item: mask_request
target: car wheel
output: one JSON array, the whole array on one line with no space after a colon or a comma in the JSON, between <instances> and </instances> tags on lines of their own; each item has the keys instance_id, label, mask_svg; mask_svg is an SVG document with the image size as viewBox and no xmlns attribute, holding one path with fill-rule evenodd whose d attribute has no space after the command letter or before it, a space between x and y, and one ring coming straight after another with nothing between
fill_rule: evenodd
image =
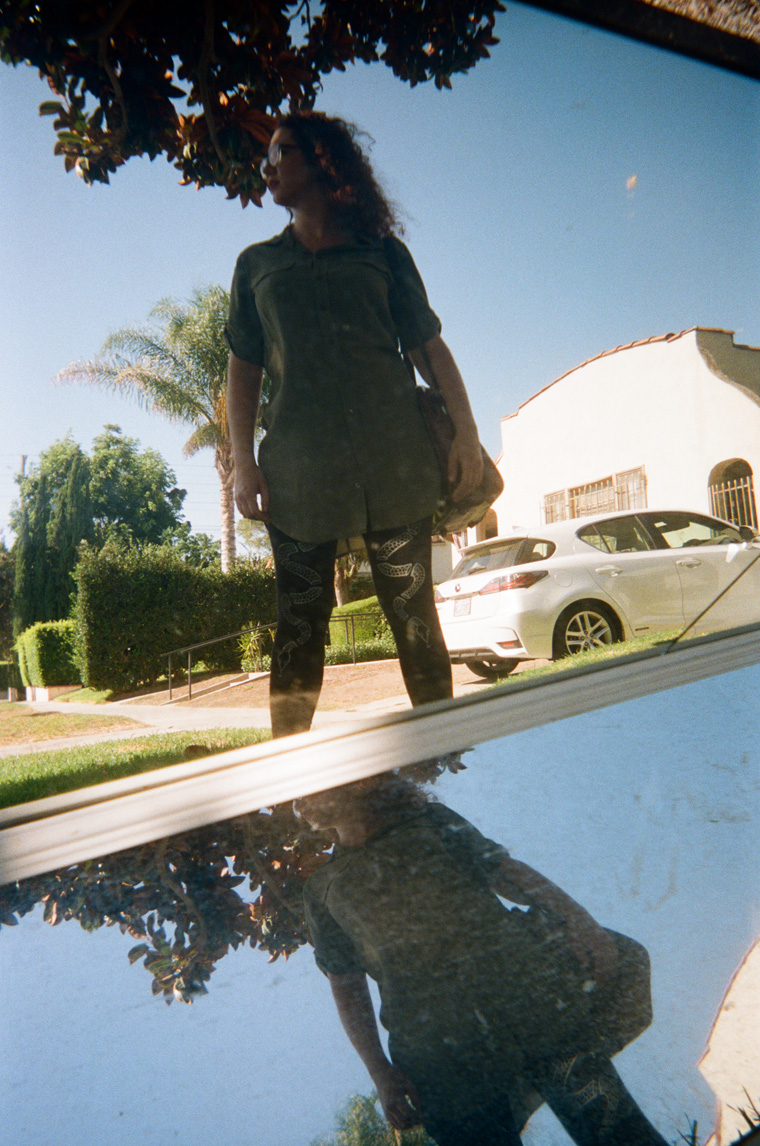
<instances>
[{"instance_id":1,"label":"car wheel","mask_svg":"<svg viewBox=\"0 0 760 1146\"><path fill-rule=\"evenodd\" d=\"M512 672L519 662L517 658L510 659L506 659L496 661L470 660L465 662L466 666L476 675L488 680L495 680L508 675Z\"/></svg>"},{"instance_id":2,"label":"car wheel","mask_svg":"<svg viewBox=\"0 0 760 1146\"><path fill-rule=\"evenodd\" d=\"M553 639L553 657L557 659L613 644L621 639L621 632L618 619L610 609L598 602L578 602L564 610L560 616L555 627Z\"/></svg>"}]
</instances>

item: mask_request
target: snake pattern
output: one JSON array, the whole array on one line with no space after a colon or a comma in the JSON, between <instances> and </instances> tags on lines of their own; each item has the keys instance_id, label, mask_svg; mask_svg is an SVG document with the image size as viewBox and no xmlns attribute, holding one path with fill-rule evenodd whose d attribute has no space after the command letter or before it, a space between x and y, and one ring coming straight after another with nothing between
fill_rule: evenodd
<instances>
[{"instance_id":1,"label":"snake pattern","mask_svg":"<svg viewBox=\"0 0 760 1146\"><path fill-rule=\"evenodd\" d=\"M423 523L417 522L406 526L401 532L386 541L379 549L377 555L377 568L387 578L411 578L411 582L404 591L394 597L393 608L396 615L402 620L408 622L412 631L426 646L430 646L430 629L418 616L410 616L407 606L409 602L425 582L425 570L419 562L399 564L392 563L391 558L417 536Z\"/></svg>"}]
</instances>

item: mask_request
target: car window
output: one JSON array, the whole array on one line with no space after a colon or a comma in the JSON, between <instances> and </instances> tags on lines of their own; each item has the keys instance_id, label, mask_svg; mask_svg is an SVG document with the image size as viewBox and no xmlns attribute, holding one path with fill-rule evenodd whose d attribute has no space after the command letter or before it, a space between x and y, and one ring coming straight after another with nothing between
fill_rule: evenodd
<instances>
[{"instance_id":1,"label":"car window","mask_svg":"<svg viewBox=\"0 0 760 1146\"><path fill-rule=\"evenodd\" d=\"M460 578L481 572L509 567L516 563L517 555L525 539L521 537L484 546L475 551L465 554L453 570L451 576Z\"/></svg>"},{"instance_id":2,"label":"car window","mask_svg":"<svg viewBox=\"0 0 760 1146\"><path fill-rule=\"evenodd\" d=\"M613 518L583 527L577 534L579 539L605 552L616 553L638 552L652 549L653 545L645 530L635 516Z\"/></svg>"},{"instance_id":3,"label":"car window","mask_svg":"<svg viewBox=\"0 0 760 1146\"><path fill-rule=\"evenodd\" d=\"M596 548L604 552L608 552L608 549L603 538L598 532L595 525L588 525L577 531L576 535L579 539Z\"/></svg>"},{"instance_id":4,"label":"car window","mask_svg":"<svg viewBox=\"0 0 760 1146\"><path fill-rule=\"evenodd\" d=\"M742 539L738 529L709 517L677 511L658 514L648 514L645 518L655 538L662 539L663 547L672 548L693 547L703 545L741 543Z\"/></svg>"},{"instance_id":5,"label":"car window","mask_svg":"<svg viewBox=\"0 0 760 1146\"><path fill-rule=\"evenodd\" d=\"M528 538L524 542L514 563L520 565L537 561L544 560L552 556L556 549L555 543L547 540Z\"/></svg>"}]
</instances>

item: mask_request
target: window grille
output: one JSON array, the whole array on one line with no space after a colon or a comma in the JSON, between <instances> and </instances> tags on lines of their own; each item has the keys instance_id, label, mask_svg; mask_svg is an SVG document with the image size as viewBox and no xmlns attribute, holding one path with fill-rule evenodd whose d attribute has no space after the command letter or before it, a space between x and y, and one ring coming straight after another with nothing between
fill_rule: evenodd
<instances>
[{"instance_id":1,"label":"window grille","mask_svg":"<svg viewBox=\"0 0 760 1146\"><path fill-rule=\"evenodd\" d=\"M615 481L616 509L620 510L644 508L647 506L647 492L645 468L641 466L630 470L621 472L615 475Z\"/></svg>"},{"instance_id":2,"label":"window grille","mask_svg":"<svg viewBox=\"0 0 760 1146\"><path fill-rule=\"evenodd\" d=\"M647 507L647 484L645 467L642 466L595 481L544 495L544 524L585 516L622 510L643 508Z\"/></svg>"},{"instance_id":3,"label":"window grille","mask_svg":"<svg viewBox=\"0 0 760 1146\"><path fill-rule=\"evenodd\" d=\"M612 476L569 489L569 517L574 518L616 510L615 488Z\"/></svg>"},{"instance_id":4,"label":"window grille","mask_svg":"<svg viewBox=\"0 0 760 1146\"><path fill-rule=\"evenodd\" d=\"M709 488L711 512L716 516L729 521L738 526L745 525L758 529L758 520L752 473L735 479L711 484Z\"/></svg>"},{"instance_id":5,"label":"window grille","mask_svg":"<svg viewBox=\"0 0 760 1146\"><path fill-rule=\"evenodd\" d=\"M548 524L564 520L568 518L567 505L567 490L561 490L545 495L544 500L544 523Z\"/></svg>"}]
</instances>

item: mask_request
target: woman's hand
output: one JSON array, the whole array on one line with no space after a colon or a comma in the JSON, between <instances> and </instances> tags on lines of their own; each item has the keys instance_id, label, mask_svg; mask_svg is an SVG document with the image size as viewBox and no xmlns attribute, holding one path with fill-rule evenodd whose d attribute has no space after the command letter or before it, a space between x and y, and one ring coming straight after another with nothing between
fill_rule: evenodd
<instances>
[{"instance_id":1,"label":"woman's hand","mask_svg":"<svg viewBox=\"0 0 760 1146\"><path fill-rule=\"evenodd\" d=\"M236 506L244 518L269 522L269 494L267 484L262 472L252 456L243 462L236 460L234 475L234 493Z\"/></svg>"},{"instance_id":2,"label":"woman's hand","mask_svg":"<svg viewBox=\"0 0 760 1146\"><path fill-rule=\"evenodd\" d=\"M463 499L477 488L483 476L483 462L481 446L477 434L465 436L456 434L449 455L448 479L452 498L455 504Z\"/></svg>"},{"instance_id":3,"label":"woman's hand","mask_svg":"<svg viewBox=\"0 0 760 1146\"><path fill-rule=\"evenodd\" d=\"M378 1093L378 1097L387 1121L397 1130L405 1130L419 1123L419 1099L413 1084L401 1070L388 1062L382 1073L374 1072L373 1079Z\"/></svg>"}]
</instances>

